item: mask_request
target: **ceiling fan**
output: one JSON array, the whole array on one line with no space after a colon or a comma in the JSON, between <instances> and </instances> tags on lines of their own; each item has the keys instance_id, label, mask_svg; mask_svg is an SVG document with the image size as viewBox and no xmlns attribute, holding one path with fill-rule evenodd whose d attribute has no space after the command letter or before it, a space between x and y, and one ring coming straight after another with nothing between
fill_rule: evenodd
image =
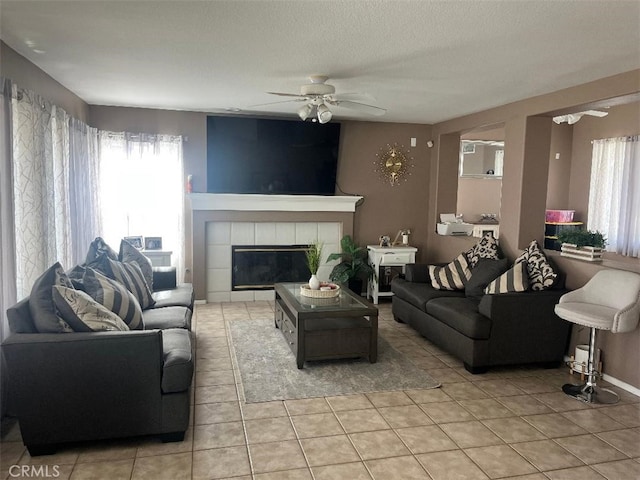
<instances>
[{"instance_id":1,"label":"ceiling fan","mask_svg":"<svg viewBox=\"0 0 640 480\"><path fill-rule=\"evenodd\" d=\"M311 75L309 79L311 83L301 85L299 94L276 92L266 92L270 94L285 97L292 97L291 99L277 102L273 102L252 106L256 107L291 102L304 102L304 105L297 110L298 115L302 120L306 120L311 117L312 121L317 121L322 124L329 122L333 116L329 106L337 106L356 110L367 114L379 116L386 114L386 109L352 100L354 98L358 99L363 97L363 95L355 94L335 94L335 86L326 83L329 77L324 75Z\"/></svg>"}]
</instances>

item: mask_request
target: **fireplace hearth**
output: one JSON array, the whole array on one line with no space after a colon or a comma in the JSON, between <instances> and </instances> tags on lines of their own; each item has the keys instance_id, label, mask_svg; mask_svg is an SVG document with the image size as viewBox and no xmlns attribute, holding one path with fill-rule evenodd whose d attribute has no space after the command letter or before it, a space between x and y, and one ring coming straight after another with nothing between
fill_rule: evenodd
<instances>
[{"instance_id":1,"label":"fireplace hearth","mask_svg":"<svg viewBox=\"0 0 640 480\"><path fill-rule=\"evenodd\" d=\"M310 278L310 272L306 263L306 255L309 245L232 245L232 291L262 290L273 290L275 283L290 282L305 282Z\"/></svg>"}]
</instances>

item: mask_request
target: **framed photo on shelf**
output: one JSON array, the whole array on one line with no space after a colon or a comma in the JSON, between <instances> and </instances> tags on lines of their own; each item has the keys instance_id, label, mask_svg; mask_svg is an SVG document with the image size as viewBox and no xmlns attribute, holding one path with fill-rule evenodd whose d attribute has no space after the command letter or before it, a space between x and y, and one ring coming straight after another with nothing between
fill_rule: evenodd
<instances>
[{"instance_id":1,"label":"framed photo on shelf","mask_svg":"<svg viewBox=\"0 0 640 480\"><path fill-rule=\"evenodd\" d=\"M123 238L129 243L136 248L140 250L143 248L143 237L141 236L128 236Z\"/></svg>"},{"instance_id":2,"label":"framed photo on shelf","mask_svg":"<svg viewBox=\"0 0 640 480\"><path fill-rule=\"evenodd\" d=\"M144 241L145 250L162 250L162 237L146 237L145 236Z\"/></svg>"}]
</instances>

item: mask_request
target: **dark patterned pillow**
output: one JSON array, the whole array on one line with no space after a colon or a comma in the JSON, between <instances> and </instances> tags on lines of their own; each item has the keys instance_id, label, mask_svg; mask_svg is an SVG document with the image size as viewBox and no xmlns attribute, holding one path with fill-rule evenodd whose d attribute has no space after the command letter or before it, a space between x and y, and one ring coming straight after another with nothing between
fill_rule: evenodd
<instances>
[{"instance_id":1,"label":"dark patterned pillow","mask_svg":"<svg viewBox=\"0 0 640 480\"><path fill-rule=\"evenodd\" d=\"M129 329L119 316L109 310L94 300L86 293L80 290L77 290L59 285L52 286L52 295L56 308L68 324L77 332L106 331L114 330L125 331Z\"/></svg>"},{"instance_id":2,"label":"dark patterned pillow","mask_svg":"<svg viewBox=\"0 0 640 480\"><path fill-rule=\"evenodd\" d=\"M116 281L111 279L91 268L86 268L79 288L86 292L96 301L120 317L127 325L131 330L138 329L144 329L144 326L141 307L134 295L121 284Z\"/></svg>"},{"instance_id":3,"label":"dark patterned pillow","mask_svg":"<svg viewBox=\"0 0 640 480\"><path fill-rule=\"evenodd\" d=\"M499 253L497 241L490 232L483 236L481 240L468 251L465 254L468 261L472 269L478 263L479 259L483 258L495 260L499 260Z\"/></svg>"},{"instance_id":4,"label":"dark patterned pillow","mask_svg":"<svg viewBox=\"0 0 640 480\"><path fill-rule=\"evenodd\" d=\"M465 296L470 297L480 297L484 295L484 291L488 284L490 283L509 269L509 263L508 259L492 260L493 259L480 258L477 264L472 270L472 274L470 279L465 286Z\"/></svg>"},{"instance_id":5,"label":"dark patterned pillow","mask_svg":"<svg viewBox=\"0 0 640 480\"><path fill-rule=\"evenodd\" d=\"M553 269L546 256L540 247L537 241L533 240L530 244L515 260L514 264L522 263L526 263L530 288L533 290L543 290L553 287L558 278L558 274Z\"/></svg>"},{"instance_id":6,"label":"dark patterned pillow","mask_svg":"<svg viewBox=\"0 0 640 480\"><path fill-rule=\"evenodd\" d=\"M118 256L116 252L100 237L96 237L89 247L85 262L87 265L99 259L102 255L106 255L109 258L113 260L118 260Z\"/></svg>"},{"instance_id":7,"label":"dark patterned pillow","mask_svg":"<svg viewBox=\"0 0 640 480\"><path fill-rule=\"evenodd\" d=\"M55 333L72 332L73 330L61 316L57 313L53 299L52 287L56 285L61 285L66 287L73 288L73 286L60 263L57 262L48 269L35 281L30 294L29 301L29 310L35 326L38 332L43 333Z\"/></svg>"},{"instance_id":8,"label":"dark patterned pillow","mask_svg":"<svg viewBox=\"0 0 640 480\"><path fill-rule=\"evenodd\" d=\"M133 294L143 310L153 306L155 303L140 268L136 262L126 263L121 262L110 259L108 256L103 254L102 256L92 263L91 267L97 270L104 275L122 284Z\"/></svg>"},{"instance_id":9,"label":"dark patterned pillow","mask_svg":"<svg viewBox=\"0 0 640 480\"><path fill-rule=\"evenodd\" d=\"M127 241L123 239L120 244L119 259L122 262L127 263L136 262L139 266L143 274L148 287L150 291L153 291L153 271L151 261L132 245Z\"/></svg>"},{"instance_id":10,"label":"dark patterned pillow","mask_svg":"<svg viewBox=\"0 0 640 480\"><path fill-rule=\"evenodd\" d=\"M457 258L447 265L442 267L430 265L428 267L430 277L433 288L441 290L462 290L467 282L471 277L471 271L465 254L461 253Z\"/></svg>"},{"instance_id":11,"label":"dark patterned pillow","mask_svg":"<svg viewBox=\"0 0 640 480\"><path fill-rule=\"evenodd\" d=\"M485 288L484 292L487 294L498 294L512 292L522 292L528 290L529 284L528 274L525 261L516 264L509 270L493 281Z\"/></svg>"}]
</instances>

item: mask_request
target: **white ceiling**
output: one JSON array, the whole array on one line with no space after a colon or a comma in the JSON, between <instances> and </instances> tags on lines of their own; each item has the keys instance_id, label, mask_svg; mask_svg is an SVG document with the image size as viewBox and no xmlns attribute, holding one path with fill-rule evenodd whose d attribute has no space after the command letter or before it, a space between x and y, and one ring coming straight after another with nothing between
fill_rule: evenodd
<instances>
[{"instance_id":1,"label":"white ceiling","mask_svg":"<svg viewBox=\"0 0 640 480\"><path fill-rule=\"evenodd\" d=\"M237 107L247 113L294 115L300 104L286 103L256 109L249 106L283 99L264 93L270 91L297 93L309 74L328 74L337 92L367 93L370 102L389 110L383 117L370 117L340 107L334 109L334 118L431 124L523 99L640 68L640 1L606 0L517 0L382 1L338 0L254 1L0 1L0 39L90 104L218 112Z\"/></svg>"}]
</instances>

